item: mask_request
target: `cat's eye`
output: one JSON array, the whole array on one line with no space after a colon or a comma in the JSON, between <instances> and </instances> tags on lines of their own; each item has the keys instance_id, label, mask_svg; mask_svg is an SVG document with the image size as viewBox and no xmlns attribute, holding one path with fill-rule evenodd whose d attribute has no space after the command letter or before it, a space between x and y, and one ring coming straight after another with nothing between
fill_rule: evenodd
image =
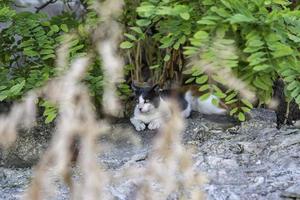
<instances>
[{"instance_id":1,"label":"cat's eye","mask_svg":"<svg viewBox=\"0 0 300 200\"><path fill-rule=\"evenodd\" d=\"M134 100L136 101L134 102L139 103L139 100L137 99Z\"/></svg>"},{"instance_id":2,"label":"cat's eye","mask_svg":"<svg viewBox=\"0 0 300 200\"><path fill-rule=\"evenodd\" d=\"M149 103L149 99L147 99L146 98L145 103Z\"/></svg>"}]
</instances>

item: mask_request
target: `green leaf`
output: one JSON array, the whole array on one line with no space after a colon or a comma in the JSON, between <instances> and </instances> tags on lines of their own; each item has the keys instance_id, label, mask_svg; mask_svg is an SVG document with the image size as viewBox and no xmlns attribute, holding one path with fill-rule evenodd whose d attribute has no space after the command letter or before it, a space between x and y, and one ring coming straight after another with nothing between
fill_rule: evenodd
<instances>
[{"instance_id":1,"label":"green leaf","mask_svg":"<svg viewBox=\"0 0 300 200\"><path fill-rule=\"evenodd\" d=\"M143 35L144 34L140 27L131 27L129 28L139 34Z\"/></svg>"},{"instance_id":2,"label":"green leaf","mask_svg":"<svg viewBox=\"0 0 300 200\"><path fill-rule=\"evenodd\" d=\"M238 110L238 108L236 107L232 109L229 114L231 115L229 116L231 116L237 112Z\"/></svg>"},{"instance_id":3,"label":"green leaf","mask_svg":"<svg viewBox=\"0 0 300 200\"><path fill-rule=\"evenodd\" d=\"M200 77L196 78L196 82L197 84L201 84L205 83L208 79L208 75L203 75Z\"/></svg>"},{"instance_id":4,"label":"green leaf","mask_svg":"<svg viewBox=\"0 0 300 200\"><path fill-rule=\"evenodd\" d=\"M290 5L292 3L290 1L284 0L273 0L273 3L278 4L284 6Z\"/></svg>"},{"instance_id":5,"label":"green leaf","mask_svg":"<svg viewBox=\"0 0 300 200\"><path fill-rule=\"evenodd\" d=\"M45 123L48 124L52 122L56 117L56 114L54 113L52 113L48 115L47 116L45 120Z\"/></svg>"},{"instance_id":6,"label":"green leaf","mask_svg":"<svg viewBox=\"0 0 300 200\"><path fill-rule=\"evenodd\" d=\"M193 82L195 79L195 77L192 77L190 78L184 82L187 84Z\"/></svg>"},{"instance_id":7,"label":"green leaf","mask_svg":"<svg viewBox=\"0 0 300 200\"><path fill-rule=\"evenodd\" d=\"M291 75L286 77L283 79L285 82L291 82L295 80L296 76L295 75Z\"/></svg>"},{"instance_id":8,"label":"green leaf","mask_svg":"<svg viewBox=\"0 0 300 200\"><path fill-rule=\"evenodd\" d=\"M206 40L208 38L209 34L207 32L203 31L199 31L194 34L194 38L202 40Z\"/></svg>"},{"instance_id":9,"label":"green leaf","mask_svg":"<svg viewBox=\"0 0 300 200\"><path fill-rule=\"evenodd\" d=\"M61 30L65 32L69 32L68 26L65 24L61 24L60 26Z\"/></svg>"},{"instance_id":10,"label":"green leaf","mask_svg":"<svg viewBox=\"0 0 300 200\"><path fill-rule=\"evenodd\" d=\"M290 76L295 75L296 72L295 71L290 69L288 69L284 70L281 74L283 76Z\"/></svg>"},{"instance_id":11,"label":"green leaf","mask_svg":"<svg viewBox=\"0 0 300 200\"><path fill-rule=\"evenodd\" d=\"M264 45L264 42L260 40L256 39L255 40L251 40L248 42L248 46L255 47L260 47Z\"/></svg>"},{"instance_id":12,"label":"green leaf","mask_svg":"<svg viewBox=\"0 0 300 200\"><path fill-rule=\"evenodd\" d=\"M237 102L238 100L239 99L234 99L224 103L227 105L229 105Z\"/></svg>"},{"instance_id":13,"label":"green leaf","mask_svg":"<svg viewBox=\"0 0 300 200\"><path fill-rule=\"evenodd\" d=\"M299 86L299 85L298 81L295 81L291 82L289 85L288 83L287 90L293 90L294 88L298 88Z\"/></svg>"},{"instance_id":14,"label":"green leaf","mask_svg":"<svg viewBox=\"0 0 300 200\"><path fill-rule=\"evenodd\" d=\"M9 95L5 94L0 93L0 101L1 101L5 100L8 96Z\"/></svg>"},{"instance_id":15,"label":"green leaf","mask_svg":"<svg viewBox=\"0 0 300 200\"><path fill-rule=\"evenodd\" d=\"M184 35L177 41L181 44L184 44L186 41L186 36Z\"/></svg>"},{"instance_id":16,"label":"green leaf","mask_svg":"<svg viewBox=\"0 0 300 200\"><path fill-rule=\"evenodd\" d=\"M198 76L204 73L199 69L196 69L198 70L194 70L192 73L192 76Z\"/></svg>"},{"instance_id":17,"label":"green leaf","mask_svg":"<svg viewBox=\"0 0 300 200\"><path fill-rule=\"evenodd\" d=\"M138 19L140 20L136 20L136 24L139 26L143 27L147 26L151 24L151 20L145 19Z\"/></svg>"},{"instance_id":18,"label":"green leaf","mask_svg":"<svg viewBox=\"0 0 300 200\"><path fill-rule=\"evenodd\" d=\"M271 66L267 64L260 64L262 65L257 65L252 69L255 71L261 71L265 70L269 68L271 68Z\"/></svg>"},{"instance_id":19,"label":"green leaf","mask_svg":"<svg viewBox=\"0 0 300 200\"><path fill-rule=\"evenodd\" d=\"M217 91L219 92L215 92L214 95L221 99L225 98L226 96L226 94L221 91Z\"/></svg>"},{"instance_id":20,"label":"green leaf","mask_svg":"<svg viewBox=\"0 0 300 200\"><path fill-rule=\"evenodd\" d=\"M251 109L253 108L253 105L250 103L252 102L250 102L246 99L241 99L242 103Z\"/></svg>"},{"instance_id":21,"label":"green leaf","mask_svg":"<svg viewBox=\"0 0 300 200\"><path fill-rule=\"evenodd\" d=\"M47 33L47 36L51 36L50 37L54 35L55 32L51 30Z\"/></svg>"},{"instance_id":22,"label":"green leaf","mask_svg":"<svg viewBox=\"0 0 300 200\"><path fill-rule=\"evenodd\" d=\"M298 37L294 35L287 33L288 36L290 40L294 41L292 42L300 43L300 37Z\"/></svg>"},{"instance_id":23,"label":"green leaf","mask_svg":"<svg viewBox=\"0 0 300 200\"><path fill-rule=\"evenodd\" d=\"M3 85L1 86L0 87L0 91L6 89L8 87Z\"/></svg>"},{"instance_id":24,"label":"green leaf","mask_svg":"<svg viewBox=\"0 0 300 200\"><path fill-rule=\"evenodd\" d=\"M291 47L287 45L277 42L277 43L270 45L269 48L273 51L272 54L274 58L277 58L290 55L293 54L293 51Z\"/></svg>"},{"instance_id":25,"label":"green leaf","mask_svg":"<svg viewBox=\"0 0 300 200\"><path fill-rule=\"evenodd\" d=\"M214 5L215 3L215 1L213 0L203 0L201 3L204 5L209 6L210 5Z\"/></svg>"},{"instance_id":26,"label":"green leaf","mask_svg":"<svg viewBox=\"0 0 300 200\"><path fill-rule=\"evenodd\" d=\"M164 37L159 41L163 44L158 48L166 48L170 47L173 43L174 42L173 38L169 36L166 36Z\"/></svg>"},{"instance_id":27,"label":"green leaf","mask_svg":"<svg viewBox=\"0 0 300 200\"><path fill-rule=\"evenodd\" d=\"M152 69L155 69L159 68L160 65L158 63L157 65L153 65L148 68Z\"/></svg>"},{"instance_id":28,"label":"green leaf","mask_svg":"<svg viewBox=\"0 0 300 200\"><path fill-rule=\"evenodd\" d=\"M137 41L137 38L133 35L125 33L124 35L128 38L134 41Z\"/></svg>"},{"instance_id":29,"label":"green leaf","mask_svg":"<svg viewBox=\"0 0 300 200\"><path fill-rule=\"evenodd\" d=\"M182 13L180 13L180 17L185 20L189 20L190 18L190 14L186 12Z\"/></svg>"},{"instance_id":30,"label":"green leaf","mask_svg":"<svg viewBox=\"0 0 300 200\"><path fill-rule=\"evenodd\" d=\"M59 27L57 25L53 25L50 27L51 31L55 32L53 33L59 32Z\"/></svg>"},{"instance_id":31,"label":"green leaf","mask_svg":"<svg viewBox=\"0 0 300 200\"><path fill-rule=\"evenodd\" d=\"M84 48L84 45L82 44L75 46L71 48L70 49L70 53L72 53L76 52L81 49Z\"/></svg>"},{"instance_id":32,"label":"green leaf","mask_svg":"<svg viewBox=\"0 0 300 200\"><path fill-rule=\"evenodd\" d=\"M54 53L54 50L50 49L44 49L40 51L40 54L45 55L46 53L46 55Z\"/></svg>"},{"instance_id":33,"label":"green leaf","mask_svg":"<svg viewBox=\"0 0 300 200\"><path fill-rule=\"evenodd\" d=\"M261 44L260 46L250 46L246 47L243 51L246 53L253 53L258 51L264 48Z\"/></svg>"},{"instance_id":34,"label":"green leaf","mask_svg":"<svg viewBox=\"0 0 300 200\"><path fill-rule=\"evenodd\" d=\"M189 56L196 54L199 50L197 47L184 47L183 46L184 50L183 54Z\"/></svg>"},{"instance_id":35,"label":"green leaf","mask_svg":"<svg viewBox=\"0 0 300 200\"><path fill-rule=\"evenodd\" d=\"M21 90L24 88L25 84L25 80L21 81L23 82L17 84L13 86L9 89L9 94L12 96L20 95Z\"/></svg>"},{"instance_id":36,"label":"green leaf","mask_svg":"<svg viewBox=\"0 0 300 200\"><path fill-rule=\"evenodd\" d=\"M125 41L120 44L120 48L125 49L129 49L133 47L133 43L132 43L128 41Z\"/></svg>"},{"instance_id":37,"label":"green leaf","mask_svg":"<svg viewBox=\"0 0 300 200\"><path fill-rule=\"evenodd\" d=\"M229 0L220 0L224 6L230 9L231 10L232 9L231 5L232 4L227 1Z\"/></svg>"},{"instance_id":38,"label":"green leaf","mask_svg":"<svg viewBox=\"0 0 300 200\"><path fill-rule=\"evenodd\" d=\"M226 18L232 15L223 8L218 8L214 6L212 8L211 6L211 11L215 12L216 14L224 18Z\"/></svg>"},{"instance_id":39,"label":"green leaf","mask_svg":"<svg viewBox=\"0 0 300 200\"><path fill-rule=\"evenodd\" d=\"M226 102L231 100L238 95L236 94L238 93L234 92L232 93L225 98L225 100Z\"/></svg>"},{"instance_id":40,"label":"green leaf","mask_svg":"<svg viewBox=\"0 0 300 200\"><path fill-rule=\"evenodd\" d=\"M171 57L170 56L168 53L166 56L165 54L164 60L165 62L169 61Z\"/></svg>"},{"instance_id":41,"label":"green leaf","mask_svg":"<svg viewBox=\"0 0 300 200\"><path fill-rule=\"evenodd\" d=\"M258 52L251 54L252 55L247 58L247 59L250 63L251 66L256 65L267 60L268 59L264 58L266 55L266 53L264 52Z\"/></svg>"},{"instance_id":42,"label":"green leaf","mask_svg":"<svg viewBox=\"0 0 300 200\"><path fill-rule=\"evenodd\" d=\"M50 54L43 56L42 59L45 60L52 58L55 58L56 57L55 54Z\"/></svg>"},{"instance_id":43,"label":"green leaf","mask_svg":"<svg viewBox=\"0 0 300 200\"><path fill-rule=\"evenodd\" d=\"M242 110L246 113L250 112L252 110L250 108L246 107L241 107Z\"/></svg>"},{"instance_id":44,"label":"green leaf","mask_svg":"<svg viewBox=\"0 0 300 200\"><path fill-rule=\"evenodd\" d=\"M27 56L31 56L32 57L40 55L37 53L39 52L33 51L35 50L25 48L24 50L24 54Z\"/></svg>"},{"instance_id":45,"label":"green leaf","mask_svg":"<svg viewBox=\"0 0 300 200\"><path fill-rule=\"evenodd\" d=\"M80 42L79 39L75 39L71 42L70 43L71 48L72 47L76 45Z\"/></svg>"},{"instance_id":46,"label":"green leaf","mask_svg":"<svg viewBox=\"0 0 300 200\"><path fill-rule=\"evenodd\" d=\"M298 105L300 105L300 96L299 94L295 100Z\"/></svg>"},{"instance_id":47,"label":"green leaf","mask_svg":"<svg viewBox=\"0 0 300 200\"><path fill-rule=\"evenodd\" d=\"M49 21L44 21L40 23L42 24L40 25L48 27L51 25Z\"/></svg>"},{"instance_id":48,"label":"green leaf","mask_svg":"<svg viewBox=\"0 0 300 200\"><path fill-rule=\"evenodd\" d=\"M251 23L256 21L256 19L251 16L246 16L242 14L237 14L233 15L233 16L229 18L229 20L231 24L238 23Z\"/></svg>"},{"instance_id":49,"label":"green leaf","mask_svg":"<svg viewBox=\"0 0 300 200\"><path fill-rule=\"evenodd\" d=\"M294 89L291 93L291 97L293 97L294 98L300 94L300 87L298 87Z\"/></svg>"},{"instance_id":50,"label":"green leaf","mask_svg":"<svg viewBox=\"0 0 300 200\"><path fill-rule=\"evenodd\" d=\"M239 121L245 121L245 117L244 113L240 112L239 111L238 117Z\"/></svg>"},{"instance_id":51,"label":"green leaf","mask_svg":"<svg viewBox=\"0 0 300 200\"><path fill-rule=\"evenodd\" d=\"M178 40L173 46L174 49L178 50L180 46L180 42Z\"/></svg>"},{"instance_id":52,"label":"green leaf","mask_svg":"<svg viewBox=\"0 0 300 200\"><path fill-rule=\"evenodd\" d=\"M215 98L214 97L211 101L213 105L218 106L219 106L219 100Z\"/></svg>"},{"instance_id":53,"label":"green leaf","mask_svg":"<svg viewBox=\"0 0 300 200\"><path fill-rule=\"evenodd\" d=\"M156 7L150 3L146 2L144 2L138 7L137 7L136 11L140 16L145 17L149 17L153 14L155 13L155 9Z\"/></svg>"},{"instance_id":54,"label":"green leaf","mask_svg":"<svg viewBox=\"0 0 300 200\"><path fill-rule=\"evenodd\" d=\"M60 43L64 41L65 41L66 38L65 35L60 35L56 37L55 40L56 41ZM70 46L72 46L71 44Z\"/></svg>"},{"instance_id":55,"label":"green leaf","mask_svg":"<svg viewBox=\"0 0 300 200\"><path fill-rule=\"evenodd\" d=\"M260 77L256 77L254 81L253 82L254 85L259 88L265 90L267 90L272 89L270 88L262 81Z\"/></svg>"},{"instance_id":56,"label":"green leaf","mask_svg":"<svg viewBox=\"0 0 300 200\"><path fill-rule=\"evenodd\" d=\"M210 93L206 93L206 94L200 96L199 99L201 101L203 101L209 98L211 95Z\"/></svg>"},{"instance_id":57,"label":"green leaf","mask_svg":"<svg viewBox=\"0 0 300 200\"><path fill-rule=\"evenodd\" d=\"M24 41L20 44L20 47L26 47L30 46L34 44L34 41L31 37L31 39Z\"/></svg>"},{"instance_id":58,"label":"green leaf","mask_svg":"<svg viewBox=\"0 0 300 200\"><path fill-rule=\"evenodd\" d=\"M200 91L204 91L210 89L210 85L208 84L204 84L206 85L202 85L198 90Z\"/></svg>"},{"instance_id":59,"label":"green leaf","mask_svg":"<svg viewBox=\"0 0 300 200\"><path fill-rule=\"evenodd\" d=\"M217 86L213 84L212 86L214 90L218 93L223 93L223 91Z\"/></svg>"},{"instance_id":60,"label":"green leaf","mask_svg":"<svg viewBox=\"0 0 300 200\"><path fill-rule=\"evenodd\" d=\"M214 25L217 23L213 21L208 19L202 19L196 22L199 24L206 25Z\"/></svg>"}]
</instances>

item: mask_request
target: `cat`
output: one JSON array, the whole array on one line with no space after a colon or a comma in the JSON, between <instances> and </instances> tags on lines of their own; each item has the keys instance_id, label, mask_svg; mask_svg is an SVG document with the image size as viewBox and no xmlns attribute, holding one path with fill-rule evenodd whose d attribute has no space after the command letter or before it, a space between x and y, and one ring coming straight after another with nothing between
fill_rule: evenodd
<instances>
[{"instance_id":1,"label":"cat","mask_svg":"<svg viewBox=\"0 0 300 200\"><path fill-rule=\"evenodd\" d=\"M139 87L132 83L132 89L134 92L136 104L135 106L133 115L130 120L136 130L139 131L145 130L147 128L151 130L158 129L163 122L163 118L168 117L168 107L166 101L168 98L172 98L176 100L181 110L181 113L184 118L188 118L192 111L196 111L200 112L204 114L226 114L227 110L225 106L222 107L222 103L217 106L212 103L213 99L219 100L215 95L211 95L206 99L201 101L195 91L193 87L184 87L177 90L172 89L164 90L160 89L158 84L153 86Z\"/></svg>"}]
</instances>

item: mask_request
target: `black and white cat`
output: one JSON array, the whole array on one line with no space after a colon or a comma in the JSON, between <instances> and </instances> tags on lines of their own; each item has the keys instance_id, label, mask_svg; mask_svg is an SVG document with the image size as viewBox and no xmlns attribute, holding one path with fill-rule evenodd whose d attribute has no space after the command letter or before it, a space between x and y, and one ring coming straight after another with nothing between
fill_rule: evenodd
<instances>
[{"instance_id":1,"label":"black and white cat","mask_svg":"<svg viewBox=\"0 0 300 200\"><path fill-rule=\"evenodd\" d=\"M143 87L138 87L132 83L132 88L135 94L136 103L133 116L129 119L137 131L141 131L147 128L152 130L160 127L163 122L163 118L167 118L170 113L168 113L168 107L165 99L174 98L178 103L181 110L182 116L186 118L190 116L192 110L197 111L206 114L224 114L228 111L226 109L219 106L214 105L212 102L213 99L219 100L216 96L212 95L205 100L201 101L198 96L193 95L193 91L189 87L186 91L165 90L161 90L158 85Z\"/></svg>"}]
</instances>

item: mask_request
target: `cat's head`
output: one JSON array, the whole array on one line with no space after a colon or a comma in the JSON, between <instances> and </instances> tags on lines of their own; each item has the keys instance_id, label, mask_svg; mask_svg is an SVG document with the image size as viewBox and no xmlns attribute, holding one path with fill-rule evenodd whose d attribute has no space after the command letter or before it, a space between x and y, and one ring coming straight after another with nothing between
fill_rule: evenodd
<instances>
[{"instance_id":1,"label":"cat's head","mask_svg":"<svg viewBox=\"0 0 300 200\"><path fill-rule=\"evenodd\" d=\"M159 89L159 85L157 84L151 87L147 86L143 87L136 86L133 82L132 87L133 91L134 91L136 106L142 114L143 113L148 113L153 111L158 108L160 102Z\"/></svg>"}]
</instances>

